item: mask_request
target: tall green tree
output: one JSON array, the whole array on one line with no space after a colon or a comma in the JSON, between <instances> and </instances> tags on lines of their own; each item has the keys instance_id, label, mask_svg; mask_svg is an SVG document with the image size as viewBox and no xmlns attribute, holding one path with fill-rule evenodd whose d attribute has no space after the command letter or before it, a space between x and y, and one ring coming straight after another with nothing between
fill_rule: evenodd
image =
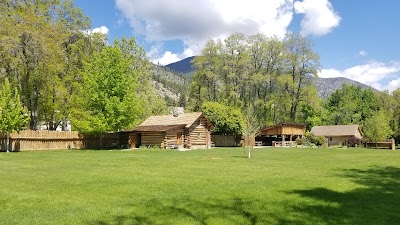
<instances>
[{"instance_id":1,"label":"tall green tree","mask_svg":"<svg viewBox=\"0 0 400 225\"><path fill-rule=\"evenodd\" d=\"M264 126L274 123L287 121L300 122L304 119L303 115L298 116L299 111L305 108L312 94L316 97L316 92L309 91L311 84L307 76L315 76L319 66L319 56L312 51L310 41L299 35L288 35L286 39L280 40L275 37L268 38L264 35L258 34L247 37L243 34L237 33L226 38L223 42L212 40L208 41L200 56L196 57L193 61L197 71L193 79L191 87L191 107L197 111L205 101L214 101L241 109L243 111L251 104L258 122Z\"/></svg>"},{"instance_id":2,"label":"tall green tree","mask_svg":"<svg viewBox=\"0 0 400 225\"><path fill-rule=\"evenodd\" d=\"M139 120L143 120L152 115L162 114L167 112L167 108L165 100L158 95L152 80L151 69L152 66L147 57L145 51L142 47L138 46L134 38L127 38L123 37L119 40L117 38L114 42L114 46L120 49L123 55L129 62L131 71L133 75L137 80L137 85L134 90L137 98L140 102L140 105L144 105L147 106L143 108L140 115L138 117Z\"/></svg>"},{"instance_id":3,"label":"tall green tree","mask_svg":"<svg viewBox=\"0 0 400 225\"><path fill-rule=\"evenodd\" d=\"M390 128L389 119L384 111L380 110L381 111L376 111L371 117L367 118L365 122L363 127L364 135L372 141L376 143L385 139L391 136L393 133L392 129Z\"/></svg>"},{"instance_id":4,"label":"tall green tree","mask_svg":"<svg viewBox=\"0 0 400 225\"><path fill-rule=\"evenodd\" d=\"M311 50L311 44L309 40L299 34L288 34L284 42L286 50L286 64L287 73L291 75L291 79L286 81L285 88L290 98L291 103L290 114L290 119L295 122L296 118L296 115L298 111L298 107L302 99L304 87L307 86L307 75L312 76L317 76L317 72L319 67L319 56Z\"/></svg>"},{"instance_id":5,"label":"tall green tree","mask_svg":"<svg viewBox=\"0 0 400 225\"><path fill-rule=\"evenodd\" d=\"M215 127L214 134L241 134L243 129L244 122L242 114L240 110L231 106L227 106L223 104L216 102L204 102L201 108L202 112L209 118Z\"/></svg>"},{"instance_id":6,"label":"tall green tree","mask_svg":"<svg viewBox=\"0 0 400 225\"><path fill-rule=\"evenodd\" d=\"M329 96L325 104L326 110L330 112L326 119L325 123L330 124L362 124L365 120L373 115L376 111L380 109L381 104L376 94L370 89L363 89L357 86L344 84L342 88L337 90Z\"/></svg>"},{"instance_id":7,"label":"tall green tree","mask_svg":"<svg viewBox=\"0 0 400 225\"><path fill-rule=\"evenodd\" d=\"M135 91L138 85L137 76L132 69L130 60L124 56L123 52L117 47L112 46L104 48L100 53L95 53L85 65L83 72L83 84L81 90L75 94L76 105L72 115L71 121L75 129L87 133L99 133L107 131L116 131L131 127L137 124L139 116L142 112L143 107L137 98Z\"/></svg>"},{"instance_id":8,"label":"tall green tree","mask_svg":"<svg viewBox=\"0 0 400 225\"><path fill-rule=\"evenodd\" d=\"M52 0L48 1L42 0L37 1L31 0L7 0L0 5L0 34L0 66L12 85L18 87L22 101L27 107L30 112L30 129L36 129L41 122L45 122L53 128L60 115L60 112L64 112L62 101L65 99L67 93L65 82L69 60L66 56L66 45L68 38L90 28L89 19L83 15L82 11L74 6L72 1L68 0L61 1L57 0Z\"/></svg>"},{"instance_id":9,"label":"tall green tree","mask_svg":"<svg viewBox=\"0 0 400 225\"><path fill-rule=\"evenodd\" d=\"M379 104L379 108L380 110L385 112L387 119L388 117L390 127L393 132L393 136L396 140L400 133L399 130L399 117L398 111L400 104L396 101L396 97L397 98L399 93L395 90L390 95L388 91L378 92L374 94L377 96Z\"/></svg>"},{"instance_id":10,"label":"tall green tree","mask_svg":"<svg viewBox=\"0 0 400 225\"><path fill-rule=\"evenodd\" d=\"M10 138L10 133L21 130L26 124L30 120L27 116L28 111L21 103L20 95L17 88L12 88L7 77L3 84L0 88L0 132L6 134L6 151L9 152Z\"/></svg>"}]
</instances>

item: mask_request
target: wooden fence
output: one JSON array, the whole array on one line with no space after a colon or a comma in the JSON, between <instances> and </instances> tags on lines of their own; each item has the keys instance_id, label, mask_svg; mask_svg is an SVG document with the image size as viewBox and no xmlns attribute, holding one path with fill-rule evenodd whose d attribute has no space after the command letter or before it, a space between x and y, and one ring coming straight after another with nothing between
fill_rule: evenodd
<instances>
[{"instance_id":1,"label":"wooden fence","mask_svg":"<svg viewBox=\"0 0 400 225\"><path fill-rule=\"evenodd\" d=\"M81 133L74 131L42 131L24 130L17 133L12 133L10 136L9 150L12 151L37 150L45 150L68 149L85 149L116 148L120 146L120 135L117 133L109 133L98 135L84 135ZM0 146L1 151L6 151L6 136L0 136Z\"/></svg>"},{"instance_id":2,"label":"wooden fence","mask_svg":"<svg viewBox=\"0 0 400 225\"><path fill-rule=\"evenodd\" d=\"M235 147L240 146L241 136L233 135L211 135L211 139L215 147Z\"/></svg>"},{"instance_id":3,"label":"wooden fence","mask_svg":"<svg viewBox=\"0 0 400 225\"><path fill-rule=\"evenodd\" d=\"M395 145L395 141L392 137L392 139L387 139L382 141L376 142L370 142L366 143L366 147L369 148L385 148L389 149L394 150L396 149Z\"/></svg>"}]
</instances>

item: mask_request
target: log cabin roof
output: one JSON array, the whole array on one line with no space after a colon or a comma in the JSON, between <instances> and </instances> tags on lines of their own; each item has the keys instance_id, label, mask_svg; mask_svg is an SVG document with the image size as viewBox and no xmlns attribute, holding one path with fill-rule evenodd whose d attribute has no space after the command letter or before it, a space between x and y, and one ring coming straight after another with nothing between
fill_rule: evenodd
<instances>
[{"instance_id":1,"label":"log cabin roof","mask_svg":"<svg viewBox=\"0 0 400 225\"><path fill-rule=\"evenodd\" d=\"M147 132L154 132L156 131L163 132L171 130L181 129L185 127L186 125L187 124L183 124L179 125L157 125L143 126L139 126L129 131Z\"/></svg>"},{"instance_id":2,"label":"log cabin roof","mask_svg":"<svg viewBox=\"0 0 400 225\"><path fill-rule=\"evenodd\" d=\"M161 115L151 116L142 123L137 127L133 129L126 131L164 131L181 128L188 128L198 119L202 117L205 118L206 123L210 130L214 129L214 127L210 120L201 112L194 112L190 113L184 113L177 116L173 116L172 114L168 115Z\"/></svg>"},{"instance_id":3,"label":"log cabin roof","mask_svg":"<svg viewBox=\"0 0 400 225\"><path fill-rule=\"evenodd\" d=\"M361 135L362 133L359 125L330 125L328 126L315 126L311 129L310 133L314 134L316 136L335 137L333 136L355 136L358 131Z\"/></svg>"}]
</instances>

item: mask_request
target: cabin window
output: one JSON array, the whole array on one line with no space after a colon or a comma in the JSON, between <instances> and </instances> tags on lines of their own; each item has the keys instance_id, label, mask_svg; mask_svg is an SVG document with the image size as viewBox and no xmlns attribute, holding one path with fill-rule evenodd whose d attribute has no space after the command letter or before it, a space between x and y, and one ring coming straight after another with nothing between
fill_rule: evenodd
<instances>
[{"instance_id":1,"label":"cabin window","mask_svg":"<svg viewBox=\"0 0 400 225\"><path fill-rule=\"evenodd\" d=\"M333 139L332 137L329 137L329 140L330 142L334 140Z\"/></svg>"}]
</instances>

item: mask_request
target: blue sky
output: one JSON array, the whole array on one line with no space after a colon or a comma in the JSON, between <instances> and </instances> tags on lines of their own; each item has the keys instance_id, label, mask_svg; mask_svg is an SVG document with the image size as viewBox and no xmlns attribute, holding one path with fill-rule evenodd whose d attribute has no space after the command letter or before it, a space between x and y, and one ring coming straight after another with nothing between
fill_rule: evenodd
<instances>
[{"instance_id":1,"label":"blue sky","mask_svg":"<svg viewBox=\"0 0 400 225\"><path fill-rule=\"evenodd\" d=\"M319 73L319 77L334 77L343 76L361 82L379 89L392 91L400 86L400 19L400 1L396 0L367 1L363 0L238 0L105 0L98 1L89 0L75 0L75 5L83 10L85 14L92 19L92 31L106 33L110 41L123 36L134 37L140 45L144 47L151 61L166 64L194 55L199 54L206 40L211 38L222 39L237 31L249 35L257 33L261 33L283 37L286 32L300 32L312 40L314 51L320 55L321 69Z\"/></svg>"}]
</instances>

